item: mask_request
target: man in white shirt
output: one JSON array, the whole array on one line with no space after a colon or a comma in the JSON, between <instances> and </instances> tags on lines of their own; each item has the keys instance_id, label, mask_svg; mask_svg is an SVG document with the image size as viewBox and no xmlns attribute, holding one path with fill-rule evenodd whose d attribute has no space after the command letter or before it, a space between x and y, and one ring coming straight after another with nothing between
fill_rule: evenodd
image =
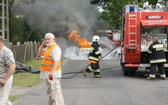
<instances>
[{"instance_id":1,"label":"man in white shirt","mask_svg":"<svg viewBox=\"0 0 168 105\"><path fill-rule=\"evenodd\" d=\"M64 101L62 92L61 87L60 81L61 77L61 54L62 52L60 48L56 43L55 41L55 37L52 33L48 33L45 35L45 39L39 48L37 59L39 59L40 56L42 60L41 65L41 67L40 78L45 79L47 84L48 89L47 93L49 97L48 105L64 105Z\"/></svg>"}]
</instances>

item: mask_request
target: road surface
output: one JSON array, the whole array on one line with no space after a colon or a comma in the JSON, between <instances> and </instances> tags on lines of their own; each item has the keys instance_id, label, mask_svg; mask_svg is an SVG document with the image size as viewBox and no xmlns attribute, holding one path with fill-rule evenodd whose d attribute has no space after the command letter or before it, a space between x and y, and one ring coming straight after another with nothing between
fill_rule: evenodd
<instances>
[{"instance_id":1,"label":"road surface","mask_svg":"<svg viewBox=\"0 0 168 105\"><path fill-rule=\"evenodd\" d=\"M161 80L159 77L154 80L146 80L146 78L143 73L139 72L139 73L140 74L135 77L131 77L123 76L119 62L120 61L103 60L100 62L101 74L102 78L93 78L93 73L89 73L87 77L83 77L82 73L80 73L74 77L69 79L62 79L61 82L65 103L67 105L167 105L168 103L168 80ZM48 98L46 94L46 88L44 83L42 83L38 88L34 89L27 93L22 95L21 98L15 105L47 105L47 100ZM85 67L89 63L85 60L64 60L63 65L63 73L81 71L83 67ZM75 75L73 74L67 74L62 76L65 78Z\"/></svg>"}]
</instances>

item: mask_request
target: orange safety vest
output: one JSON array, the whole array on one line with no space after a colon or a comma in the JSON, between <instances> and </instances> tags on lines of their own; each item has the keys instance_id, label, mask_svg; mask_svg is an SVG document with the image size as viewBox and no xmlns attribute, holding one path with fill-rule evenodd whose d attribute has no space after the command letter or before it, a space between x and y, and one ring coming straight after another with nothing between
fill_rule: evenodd
<instances>
[{"instance_id":1,"label":"orange safety vest","mask_svg":"<svg viewBox=\"0 0 168 105\"><path fill-rule=\"evenodd\" d=\"M42 59L41 66L41 70L46 71L51 71L53 66L54 62L50 54L52 50L55 46L59 46L56 44L54 44L51 46L45 51L44 56ZM59 60L57 68L54 70L58 71L56 70L61 70L61 63Z\"/></svg>"}]
</instances>

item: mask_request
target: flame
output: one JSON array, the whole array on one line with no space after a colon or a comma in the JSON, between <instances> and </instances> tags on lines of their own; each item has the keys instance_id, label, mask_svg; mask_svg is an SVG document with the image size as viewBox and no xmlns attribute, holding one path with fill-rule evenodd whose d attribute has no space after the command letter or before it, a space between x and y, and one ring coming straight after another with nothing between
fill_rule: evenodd
<instances>
[{"instance_id":1,"label":"flame","mask_svg":"<svg viewBox=\"0 0 168 105\"><path fill-rule=\"evenodd\" d=\"M92 44L88 42L87 39L83 38L81 38L81 37L78 33L78 31L74 30L68 35L68 37L69 41L73 41L72 40L77 43L78 46L81 47L90 47L91 45Z\"/></svg>"}]
</instances>

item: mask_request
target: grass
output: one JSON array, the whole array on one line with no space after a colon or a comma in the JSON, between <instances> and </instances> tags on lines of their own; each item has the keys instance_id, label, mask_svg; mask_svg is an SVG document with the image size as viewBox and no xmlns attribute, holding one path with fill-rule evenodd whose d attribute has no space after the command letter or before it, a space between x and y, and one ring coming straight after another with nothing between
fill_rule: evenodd
<instances>
[{"instance_id":1,"label":"grass","mask_svg":"<svg viewBox=\"0 0 168 105\"><path fill-rule=\"evenodd\" d=\"M27 72L21 72L23 73L18 73L14 74L13 86L17 86L30 87L37 84L41 82L41 79L39 78L39 74L34 74ZM40 61L35 59L33 59L24 63L26 67L27 66L31 66L37 69L40 69Z\"/></svg>"},{"instance_id":2,"label":"grass","mask_svg":"<svg viewBox=\"0 0 168 105\"><path fill-rule=\"evenodd\" d=\"M16 102L14 101L18 99L18 97L16 96L9 96L9 100L12 102Z\"/></svg>"},{"instance_id":3,"label":"grass","mask_svg":"<svg viewBox=\"0 0 168 105\"><path fill-rule=\"evenodd\" d=\"M39 76L39 74L34 74L27 72L21 72L23 73L18 73L14 74L13 85L11 86L15 86L18 87L16 86L23 87L30 87L35 85L41 82L42 81ZM40 69L40 63L41 61L39 60L34 59L30 60L24 63L25 66L31 66L37 69ZM9 99L13 102L19 98L18 96L9 96Z\"/></svg>"},{"instance_id":4,"label":"grass","mask_svg":"<svg viewBox=\"0 0 168 105\"><path fill-rule=\"evenodd\" d=\"M20 73L14 74L13 86L29 87L33 86L41 82L40 77L39 79L39 74L34 74L23 72L25 73Z\"/></svg>"}]
</instances>

